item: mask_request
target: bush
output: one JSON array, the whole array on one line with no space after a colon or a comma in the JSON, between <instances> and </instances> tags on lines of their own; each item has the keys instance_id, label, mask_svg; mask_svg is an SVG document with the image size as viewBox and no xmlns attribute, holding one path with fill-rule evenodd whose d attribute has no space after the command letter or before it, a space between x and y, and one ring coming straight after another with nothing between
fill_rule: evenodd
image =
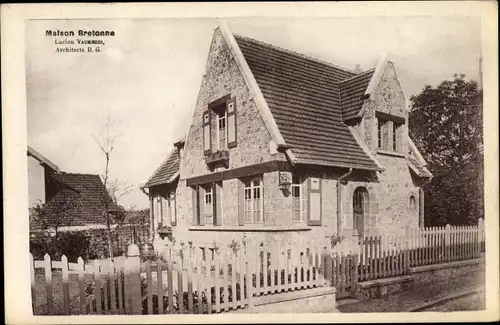
<instances>
[{"instance_id":1,"label":"bush","mask_svg":"<svg viewBox=\"0 0 500 325\"><path fill-rule=\"evenodd\" d=\"M62 255L66 255L69 262L77 262L78 257L81 257L86 260L91 259L95 259L98 255L95 248L95 245L91 245L91 237L83 232L61 232L58 235L57 241L55 237L49 235L39 236L30 240L30 250L35 260L43 259L45 254L49 254L53 260L60 260Z\"/></svg>"}]
</instances>

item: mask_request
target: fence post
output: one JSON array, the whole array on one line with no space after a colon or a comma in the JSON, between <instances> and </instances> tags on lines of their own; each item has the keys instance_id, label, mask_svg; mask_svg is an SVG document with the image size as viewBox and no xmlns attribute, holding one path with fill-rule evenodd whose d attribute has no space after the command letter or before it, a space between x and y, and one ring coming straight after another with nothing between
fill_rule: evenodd
<instances>
[{"instance_id":1,"label":"fence post","mask_svg":"<svg viewBox=\"0 0 500 325\"><path fill-rule=\"evenodd\" d=\"M140 258L138 245L133 244L128 245L126 267L129 271L127 281L129 285L128 290L125 294L129 296L128 298L130 309L128 310L129 314L142 314L141 280L140 269Z\"/></svg>"},{"instance_id":2,"label":"fence post","mask_svg":"<svg viewBox=\"0 0 500 325\"><path fill-rule=\"evenodd\" d=\"M479 218L478 221L478 232L479 236L478 245L478 255L481 256L482 252L483 241L485 241L484 224L484 222L482 218ZM484 244L486 244L485 242Z\"/></svg>"},{"instance_id":3,"label":"fence post","mask_svg":"<svg viewBox=\"0 0 500 325\"><path fill-rule=\"evenodd\" d=\"M444 239L445 249L446 259L445 257L446 262L449 262L451 259L451 255L450 257L451 251L450 245L451 241L451 228L450 224L447 224L445 228L445 235Z\"/></svg>"}]
</instances>

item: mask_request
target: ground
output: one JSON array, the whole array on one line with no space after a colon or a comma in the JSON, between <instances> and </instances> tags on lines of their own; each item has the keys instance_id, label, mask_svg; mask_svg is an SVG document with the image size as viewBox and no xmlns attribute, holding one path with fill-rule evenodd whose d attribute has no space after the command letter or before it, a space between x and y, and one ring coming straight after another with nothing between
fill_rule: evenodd
<instances>
[{"instance_id":1,"label":"ground","mask_svg":"<svg viewBox=\"0 0 500 325\"><path fill-rule=\"evenodd\" d=\"M358 302L339 302L337 309L341 312L348 313L375 312L400 312L409 310L419 305L460 292L471 290L484 286L484 271L477 271L466 275L437 281L432 280L425 282L424 281L415 283L412 289L404 292L393 294L384 298L374 299L368 301ZM464 297L453 301L447 302L444 307L441 305L435 308L449 308L455 310L459 309L453 309L464 305L472 297ZM471 310L469 306L463 310ZM478 309L482 306L475 304ZM439 311L445 309L435 309Z\"/></svg>"}]
</instances>

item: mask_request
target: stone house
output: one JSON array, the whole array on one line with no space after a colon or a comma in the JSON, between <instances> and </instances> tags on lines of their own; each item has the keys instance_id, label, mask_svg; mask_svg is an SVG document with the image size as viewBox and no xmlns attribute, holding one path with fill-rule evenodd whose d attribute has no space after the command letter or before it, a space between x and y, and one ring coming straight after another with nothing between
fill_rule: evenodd
<instances>
[{"instance_id":1,"label":"stone house","mask_svg":"<svg viewBox=\"0 0 500 325\"><path fill-rule=\"evenodd\" d=\"M303 239L307 241L326 242L334 236L356 238L369 235L401 233L406 226L415 227L423 224L423 186L433 175L425 168L426 163L408 136L408 119L409 107L392 61L386 57L373 69L357 72L232 33L222 22L214 33L196 106L186 137L176 143L166 159L142 187L150 201L152 240L161 246L165 238L202 245L226 245L243 237L262 241Z\"/></svg>"}]
</instances>

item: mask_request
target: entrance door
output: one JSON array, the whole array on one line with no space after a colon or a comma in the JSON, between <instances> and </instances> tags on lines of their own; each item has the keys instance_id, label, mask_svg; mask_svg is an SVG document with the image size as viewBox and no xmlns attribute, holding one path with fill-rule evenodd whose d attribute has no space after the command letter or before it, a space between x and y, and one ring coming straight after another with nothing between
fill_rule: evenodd
<instances>
[{"instance_id":1,"label":"entrance door","mask_svg":"<svg viewBox=\"0 0 500 325\"><path fill-rule=\"evenodd\" d=\"M363 187L359 187L354 191L353 202L353 228L357 233L359 238L362 239L364 238L364 224L365 214L368 211L365 211L365 207L367 207L368 199L368 191Z\"/></svg>"}]
</instances>

